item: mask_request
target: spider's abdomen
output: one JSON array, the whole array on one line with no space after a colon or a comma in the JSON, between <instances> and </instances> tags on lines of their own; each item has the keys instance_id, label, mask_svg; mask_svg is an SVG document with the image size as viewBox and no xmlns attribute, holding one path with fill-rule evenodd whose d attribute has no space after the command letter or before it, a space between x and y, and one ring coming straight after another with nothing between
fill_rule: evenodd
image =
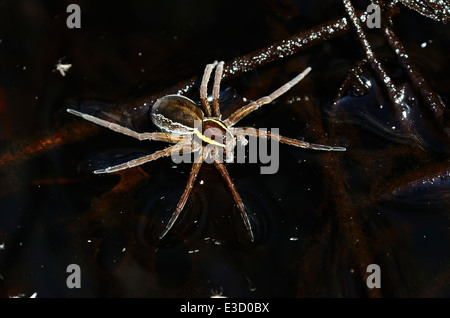
<instances>
[{"instance_id":1,"label":"spider's abdomen","mask_svg":"<svg viewBox=\"0 0 450 318\"><path fill-rule=\"evenodd\" d=\"M188 134L193 133L196 119L200 123L203 119L203 112L193 101L186 97L179 95L167 95L157 100L153 106L151 112L151 117L154 124L163 132L168 133Z\"/></svg>"}]
</instances>

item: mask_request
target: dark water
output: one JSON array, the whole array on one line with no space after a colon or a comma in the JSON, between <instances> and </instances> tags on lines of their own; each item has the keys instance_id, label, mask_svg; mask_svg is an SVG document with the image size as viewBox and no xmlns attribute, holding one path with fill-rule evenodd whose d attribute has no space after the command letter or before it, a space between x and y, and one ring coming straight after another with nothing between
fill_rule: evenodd
<instances>
[{"instance_id":1,"label":"dark water","mask_svg":"<svg viewBox=\"0 0 450 318\"><path fill-rule=\"evenodd\" d=\"M345 12L340 1L212 1L189 3L185 1L131 1L121 4L79 1L82 14L81 29L66 28L66 1L2 1L0 11L0 296L77 297L208 297L218 292L231 297L450 297L450 227L449 114L450 28L403 7L394 20L394 29L415 65L444 106L438 116L419 94L379 32L372 30L368 35L376 54L403 93L404 114L395 111L382 81L366 62L354 30L252 71L222 81L224 112L244 104L243 98L250 100L266 95L309 66L314 69L306 79L274 103L249 116L237 125L280 129L280 134L312 142L347 147L346 153L326 153L280 145L280 166L277 174L260 174L261 164L230 164L226 166L247 208L255 233L255 242L250 242L231 195L214 167L205 164L179 221L163 240L157 239L184 190L191 164L175 165L169 157L112 175L94 175L92 171L161 149L167 145L160 142L140 142L99 127L65 113L69 106L143 130L153 129L144 107L134 109L169 88L179 89L182 82L202 74L205 65L216 60L230 61L329 20L343 17ZM381 270L381 289L370 289L366 287L367 265L378 264ZM68 264L78 264L81 269L81 288L69 289L66 284ZM59 63L72 65L64 77L55 67ZM198 86L186 94L198 99Z\"/></svg>"}]
</instances>

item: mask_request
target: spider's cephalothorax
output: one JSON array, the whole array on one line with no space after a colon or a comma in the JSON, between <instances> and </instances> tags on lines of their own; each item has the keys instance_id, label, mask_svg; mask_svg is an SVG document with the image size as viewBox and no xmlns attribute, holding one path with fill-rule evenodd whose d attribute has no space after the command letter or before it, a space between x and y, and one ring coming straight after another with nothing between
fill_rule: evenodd
<instances>
[{"instance_id":1,"label":"spider's cephalothorax","mask_svg":"<svg viewBox=\"0 0 450 318\"><path fill-rule=\"evenodd\" d=\"M195 153L194 160L187 184L174 213L160 236L161 239L172 227L184 207L193 187L197 175L204 161L214 164L226 183L240 212L251 241L254 240L251 224L247 216L243 202L230 177L219 153L230 153L236 145L236 140L244 141L246 136L250 136L275 140L282 143L304 148L328 151L345 151L345 148L310 143L282 136L277 134L256 129L243 127L235 128L234 125L243 118L263 105L271 102L283 94L299 82L309 73L311 69L307 69L269 95L265 96L238 109L223 121L219 105L219 94L224 62L216 63L206 65L200 88L200 108L189 98L179 95L168 95L157 100L153 106L151 113L152 121L162 132L139 133L117 124L71 109L66 110L73 114L120 133L142 140L155 140L173 143L173 145L149 155L144 156L121 164L94 171L97 174L114 172L133 167L167 156L178 153ZM208 82L215 67L216 67L211 104L209 103L207 93Z\"/></svg>"},{"instance_id":2,"label":"spider's cephalothorax","mask_svg":"<svg viewBox=\"0 0 450 318\"><path fill-rule=\"evenodd\" d=\"M234 141L235 141L233 134L229 131L227 126L221 121L213 118L205 118L202 123L201 138L203 142L203 145L211 144L215 145L219 147L226 148L230 146L229 144L232 143L233 149L235 145Z\"/></svg>"}]
</instances>

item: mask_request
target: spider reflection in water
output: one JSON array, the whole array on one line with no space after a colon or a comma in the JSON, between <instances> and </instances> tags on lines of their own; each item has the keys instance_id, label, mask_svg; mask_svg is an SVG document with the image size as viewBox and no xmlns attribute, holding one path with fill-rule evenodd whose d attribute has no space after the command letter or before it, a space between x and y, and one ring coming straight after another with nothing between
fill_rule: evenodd
<instances>
[{"instance_id":1,"label":"spider reflection in water","mask_svg":"<svg viewBox=\"0 0 450 318\"><path fill-rule=\"evenodd\" d=\"M286 92L302 80L312 70L308 68L291 80L269 95L241 107L225 119L222 119L219 103L220 82L223 74L224 62L214 63L206 65L200 88L200 102L201 108L193 101L181 95L168 95L158 99L152 107L151 114L153 122L162 132L140 133L120 125L71 109L67 109L68 112L111 130L142 140L152 140L168 142L176 144L151 154L117 165L94 171L95 174L110 173L138 166L157 159L180 153L195 153L194 160L187 184L175 211L166 226L159 239L163 238L172 227L183 209L193 187L195 181L203 162L213 163L225 181L232 195L243 220L251 241L254 241L253 231L242 200L232 181L222 160L224 154L229 158L233 153L237 141L245 145L246 136L256 137L268 139L302 148L327 151L345 151L345 148L310 143L282 136L272 132L252 128L240 127L233 127L236 123L265 104L270 103ZM209 103L207 91L209 79L214 68L216 68L213 86L211 104Z\"/></svg>"}]
</instances>

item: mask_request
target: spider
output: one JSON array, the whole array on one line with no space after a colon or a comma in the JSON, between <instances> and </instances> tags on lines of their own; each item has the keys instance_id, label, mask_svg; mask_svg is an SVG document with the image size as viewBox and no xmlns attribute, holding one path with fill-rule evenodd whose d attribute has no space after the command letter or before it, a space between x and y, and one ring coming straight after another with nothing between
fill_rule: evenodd
<instances>
[{"instance_id":1,"label":"spider","mask_svg":"<svg viewBox=\"0 0 450 318\"><path fill-rule=\"evenodd\" d=\"M67 111L84 119L117 132L142 140L149 140L162 141L175 144L166 148L121 164L93 171L96 174L111 173L138 166L156 159L178 153L195 153L194 159L186 187L173 214L159 237L161 239L167 234L174 224L182 211L194 185L195 181L203 162L213 163L223 178L233 197L251 241L254 241L253 231L242 200L219 154L231 154L236 145L237 140L245 145L246 137L256 137L270 139L293 146L310 149L328 151L345 151L347 148L315 144L282 136L274 133L252 128L240 127L233 127L239 121L262 106L275 100L301 81L311 70L309 67L269 95L243 106L235 111L228 118L223 119L220 111L219 100L220 83L223 75L224 61L216 62L206 65L200 87L200 108L193 100L181 95L167 95L157 100L152 107L151 116L153 123L162 131L140 133L125 127L70 108ZM215 73L211 100L207 99L208 82L215 67ZM195 123L201 122L200 126Z\"/></svg>"}]
</instances>

